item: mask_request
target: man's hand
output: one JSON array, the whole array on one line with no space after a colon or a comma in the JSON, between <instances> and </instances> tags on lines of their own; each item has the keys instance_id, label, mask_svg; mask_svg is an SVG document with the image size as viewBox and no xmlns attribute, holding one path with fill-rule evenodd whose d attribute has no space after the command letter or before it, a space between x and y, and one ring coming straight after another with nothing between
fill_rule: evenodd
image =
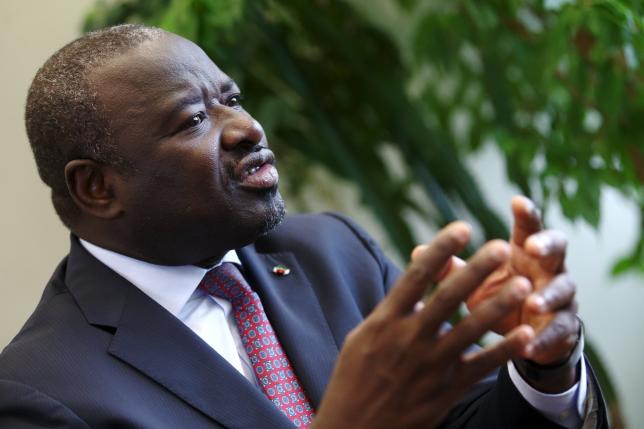
<instances>
[{"instance_id":1,"label":"man's hand","mask_svg":"<svg viewBox=\"0 0 644 429\"><path fill-rule=\"evenodd\" d=\"M514 223L511 240L512 251L509 259L490 275L483 285L473 293L467 301L468 309L473 310L501 292L507 279L517 275L527 277L531 282L534 289L524 303L495 326L496 333L504 334L523 324L530 324L538 335L522 353L523 357L543 365L549 365L567 359L577 340L579 329L579 323L576 317L575 284L565 272L564 263L566 248L566 239L560 231L542 229L539 211L529 199L522 197L515 197L512 202ZM564 390L574 384L575 373L566 380L559 379L553 386L534 386L550 392Z\"/></svg>"},{"instance_id":2,"label":"man's hand","mask_svg":"<svg viewBox=\"0 0 644 429\"><path fill-rule=\"evenodd\" d=\"M469 387L493 369L519 354L534 338L532 327L516 324L501 342L473 354L463 355L468 347L518 308L529 294L531 287L525 277L509 276L497 286L495 295L479 305L450 331L444 332L441 327L460 305L494 270L498 270L509 260L510 246L504 241L493 241L482 247L463 268L451 271L423 306L417 305L433 282L444 276L454 262L453 256L462 250L469 240L470 228L462 222L455 222L442 230L434 241L416 253L409 267L388 295L366 320L348 335L313 425L315 429L369 428L431 428L439 424L451 407Z\"/></svg>"}]
</instances>

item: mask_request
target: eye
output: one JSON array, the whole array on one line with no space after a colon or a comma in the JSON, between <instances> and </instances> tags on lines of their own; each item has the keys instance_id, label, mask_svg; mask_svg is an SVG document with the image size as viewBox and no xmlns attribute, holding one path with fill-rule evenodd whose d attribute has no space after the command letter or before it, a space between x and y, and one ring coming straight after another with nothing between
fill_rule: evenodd
<instances>
[{"instance_id":1,"label":"eye","mask_svg":"<svg viewBox=\"0 0 644 429\"><path fill-rule=\"evenodd\" d=\"M199 125L204 121L206 117L204 112L199 112L189 118L181 127L181 130L187 129L195 127Z\"/></svg>"},{"instance_id":2,"label":"eye","mask_svg":"<svg viewBox=\"0 0 644 429\"><path fill-rule=\"evenodd\" d=\"M231 96L226 100L226 105L229 107L233 107L233 108L242 106L241 105L241 100L242 102L243 98L241 94L235 94Z\"/></svg>"}]
</instances>

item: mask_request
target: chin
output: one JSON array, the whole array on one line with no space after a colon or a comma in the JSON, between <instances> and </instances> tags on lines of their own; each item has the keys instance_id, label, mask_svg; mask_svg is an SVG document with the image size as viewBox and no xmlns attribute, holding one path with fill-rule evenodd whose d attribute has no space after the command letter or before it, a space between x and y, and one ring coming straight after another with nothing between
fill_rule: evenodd
<instances>
[{"instance_id":1,"label":"chin","mask_svg":"<svg viewBox=\"0 0 644 429\"><path fill-rule=\"evenodd\" d=\"M274 229L276 227L282 222L286 214L285 202L277 190L270 200L266 202L265 213L259 232L259 235L263 235Z\"/></svg>"},{"instance_id":2,"label":"chin","mask_svg":"<svg viewBox=\"0 0 644 429\"><path fill-rule=\"evenodd\" d=\"M229 232L231 232L231 240L238 240L242 241L244 245L250 244L276 227L281 223L286 214L285 204L280 194L277 189L273 189L260 195L256 193L251 200L246 200L244 204L239 204L234 211L231 218L236 220Z\"/></svg>"}]
</instances>

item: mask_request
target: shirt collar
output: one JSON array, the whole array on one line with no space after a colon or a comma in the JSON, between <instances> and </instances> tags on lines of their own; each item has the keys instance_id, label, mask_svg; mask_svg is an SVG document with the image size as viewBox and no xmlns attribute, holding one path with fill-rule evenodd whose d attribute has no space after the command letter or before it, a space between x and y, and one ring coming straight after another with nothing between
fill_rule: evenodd
<instances>
[{"instance_id":1,"label":"shirt collar","mask_svg":"<svg viewBox=\"0 0 644 429\"><path fill-rule=\"evenodd\" d=\"M83 247L97 259L131 283L175 316L180 312L201 281L208 269L192 265L172 266L156 265L126 256L103 248L79 238L79 240ZM231 262L241 265L239 258L234 250L229 250L215 267L224 262Z\"/></svg>"}]
</instances>

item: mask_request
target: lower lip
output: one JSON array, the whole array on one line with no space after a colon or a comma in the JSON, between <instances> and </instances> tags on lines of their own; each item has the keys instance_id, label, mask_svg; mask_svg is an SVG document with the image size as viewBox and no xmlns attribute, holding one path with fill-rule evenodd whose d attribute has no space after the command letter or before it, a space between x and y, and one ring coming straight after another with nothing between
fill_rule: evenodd
<instances>
[{"instance_id":1,"label":"lower lip","mask_svg":"<svg viewBox=\"0 0 644 429\"><path fill-rule=\"evenodd\" d=\"M271 164L264 164L257 171L252 174L245 176L241 182L241 187L256 189L267 189L275 187L279 180L279 175L276 168Z\"/></svg>"}]
</instances>

